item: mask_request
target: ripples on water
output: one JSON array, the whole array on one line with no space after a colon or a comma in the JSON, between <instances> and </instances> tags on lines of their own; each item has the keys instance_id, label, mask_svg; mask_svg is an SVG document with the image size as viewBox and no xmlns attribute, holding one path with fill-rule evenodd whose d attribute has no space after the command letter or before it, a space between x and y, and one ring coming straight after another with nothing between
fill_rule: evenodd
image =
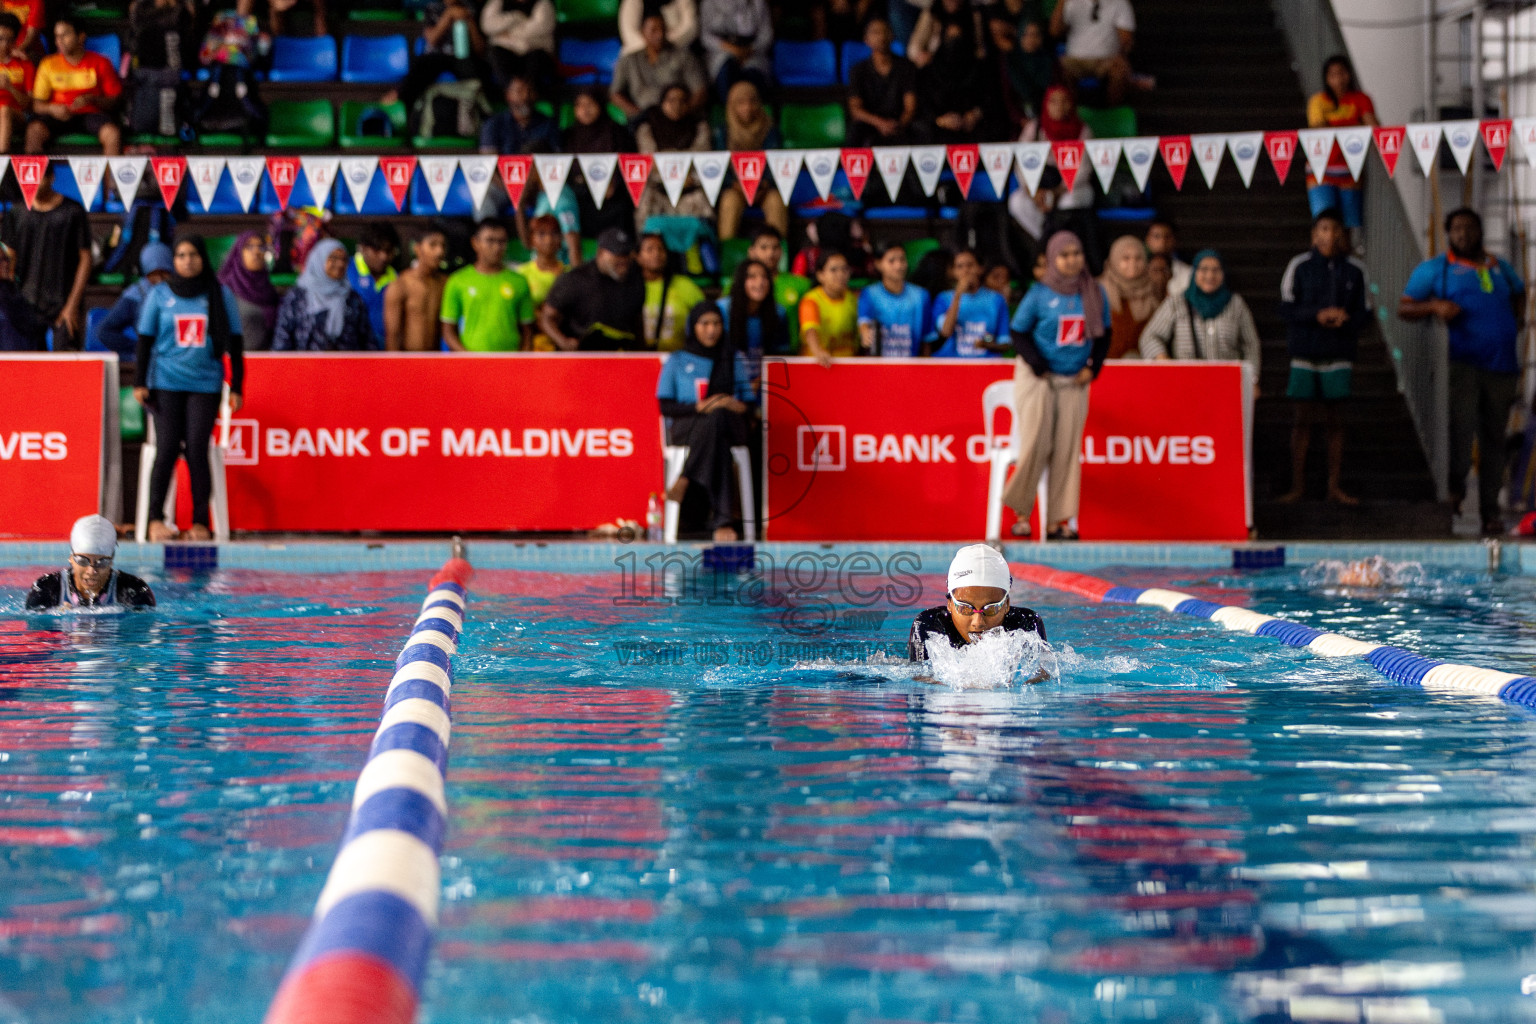
<instances>
[{"instance_id":1,"label":"ripples on water","mask_svg":"<svg viewBox=\"0 0 1536 1024\"><path fill-rule=\"evenodd\" d=\"M1060 674L1039 686L984 690L931 685L895 659L914 608L880 607L807 645L764 608L616 606L610 576L490 571L478 578L457 678L443 918L423 1019L432 1022L961 1022L1116 1020L1531 1021L1536 1009L1520 982L1536 972L1536 803L1530 714L1495 701L1390 687L1360 662L1335 663L1141 607L1088 607L1052 594L1019 594L1045 615ZM155 581L165 607L147 616L22 616L7 595L0 617L0 1022L257 1021L317 896L420 581L398 575L321 576L228 572ZM1338 594L1298 572L1195 578L1171 570L1109 573L1133 585L1169 585L1364 636L1521 671L1536 665L1530 584L1431 572L1390 592ZM33 574L0 569L9 596Z\"/></svg>"}]
</instances>

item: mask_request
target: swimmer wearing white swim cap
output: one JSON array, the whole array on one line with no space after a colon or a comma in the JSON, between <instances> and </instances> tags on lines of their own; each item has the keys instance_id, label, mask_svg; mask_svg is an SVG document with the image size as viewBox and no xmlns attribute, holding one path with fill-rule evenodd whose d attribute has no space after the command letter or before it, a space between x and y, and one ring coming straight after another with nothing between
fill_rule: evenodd
<instances>
[{"instance_id":1,"label":"swimmer wearing white swim cap","mask_svg":"<svg viewBox=\"0 0 1536 1024\"><path fill-rule=\"evenodd\" d=\"M111 521L101 515L88 515L75 521L70 538L71 551L66 569L38 578L26 597L26 608L32 610L57 608L117 606L136 607L154 607L155 599L148 583L136 576L118 571L113 566L117 542L116 530Z\"/></svg>"},{"instance_id":2,"label":"swimmer wearing white swim cap","mask_svg":"<svg viewBox=\"0 0 1536 1024\"><path fill-rule=\"evenodd\" d=\"M961 548L950 565L947 581L947 603L921 612L913 622L908 645L908 659L914 662L928 661L925 639L943 635L953 648L974 642L991 630L1035 632L1042 641L1046 639L1043 623L1032 609L1010 606L1011 572L1003 555L988 545L976 544Z\"/></svg>"}]
</instances>

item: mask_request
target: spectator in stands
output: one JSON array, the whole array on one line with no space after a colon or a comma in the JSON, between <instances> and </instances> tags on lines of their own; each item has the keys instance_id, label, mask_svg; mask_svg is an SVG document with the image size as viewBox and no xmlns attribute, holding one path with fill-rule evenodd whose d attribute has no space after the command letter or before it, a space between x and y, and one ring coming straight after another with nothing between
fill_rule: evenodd
<instances>
[{"instance_id":1,"label":"spectator in stands","mask_svg":"<svg viewBox=\"0 0 1536 1024\"><path fill-rule=\"evenodd\" d=\"M573 163L566 182L552 203L544 189L535 163L530 172L528 184L524 192L524 204L532 203L531 214L526 214L522 205L514 209L517 234L526 247L531 245L528 227L530 220L552 215L556 220L563 238L565 261L574 266L582 262L582 206L576 195L577 191L570 176L580 172ZM548 146L537 144L530 148L533 154L549 152Z\"/></svg>"},{"instance_id":2,"label":"spectator in stands","mask_svg":"<svg viewBox=\"0 0 1536 1024\"><path fill-rule=\"evenodd\" d=\"M22 296L15 282L15 258L11 248L0 241L0 351L20 352L41 351L46 350L46 334L49 325Z\"/></svg>"},{"instance_id":3,"label":"spectator in stands","mask_svg":"<svg viewBox=\"0 0 1536 1024\"><path fill-rule=\"evenodd\" d=\"M1107 101L1112 105L1122 104L1134 79L1128 57L1133 45L1136 22L1130 0L1060 0L1051 15L1050 32L1057 38L1065 36L1065 53L1060 62L1063 76L1071 85L1090 77L1105 81Z\"/></svg>"},{"instance_id":4,"label":"spectator in stands","mask_svg":"<svg viewBox=\"0 0 1536 1024\"><path fill-rule=\"evenodd\" d=\"M17 38L14 44L16 51L23 56L35 56L42 48L42 34L46 21L44 0L7 0L0 9L18 19Z\"/></svg>"},{"instance_id":5,"label":"spectator in stands","mask_svg":"<svg viewBox=\"0 0 1536 1024\"><path fill-rule=\"evenodd\" d=\"M301 275L280 302L272 343L273 351L362 351L381 348L381 339L374 337L365 301L347 282L348 257L342 242L326 237L317 242L308 252Z\"/></svg>"},{"instance_id":6,"label":"spectator in stands","mask_svg":"<svg viewBox=\"0 0 1536 1024\"><path fill-rule=\"evenodd\" d=\"M96 136L106 156L121 154L122 131L114 115L122 97L122 84L116 70L106 58L85 49L86 35L75 16L61 17L54 24L54 38L57 52L44 57L37 69L33 92L35 117L27 126L26 151L33 154L41 154L50 140L60 135L76 133Z\"/></svg>"},{"instance_id":7,"label":"spectator in stands","mask_svg":"<svg viewBox=\"0 0 1536 1024\"><path fill-rule=\"evenodd\" d=\"M1081 242L1068 231L1051 236L1046 249L1047 269L1040 286L1027 292L1010 325L1018 357L1014 374L1015 451L1019 453L1018 467L1005 490L1004 501L1017 515L1012 534L1027 537L1040 475L1049 467L1048 505L1042 517L1050 539L1076 540L1070 521L1077 515L1080 479L1079 459L1091 384L1100 371L1108 350L1107 296L1088 271Z\"/></svg>"},{"instance_id":8,"label":"spectator in stands","mask_svg":"<svg viewBox=\"0 0 1536 1024\"><path fill-rule=\"evenodd\" d=\"M783 265L783 249L784 233L770 223L760 223L750 230L747 257L761 263L777 276Z\"/></svg>"},{"instance_id":9,"label":"spectator in stands","mask_svg":"<svg viewBox=\"0 0 1536 1024\"><path fill-rule=\"evenodd\" d=\"M1308 126L1312 128L1336 128L1379 124L1371 98L1359 88L1351 62L1345 55L1328 57L1323 69L1324 88L1309 98L1307 109ZM1307 180L1309 204L1314 218L1326 210L1335 209L1341 211L1346 229L1362 228L1363 199L1359 184L1354 180L1339 144L1335 142L1331 151L1323 179L1319 182L1308 167Z\"/></svg>"},{"instance_id":10,"label":"spectator in stands","mask_svg":"<svg viewBox=\"0 0 1536 1024\"><path fill-rule=\"evenodd\" d=\"M1058 72L1055 54L1049 45L1044 28L1039 21L1029 19L1019 31L1017 45L1010 49L999 49L1004 55L1003 64L1013 93L1020 100L1025 118L1037 117L1042 109L1046 90L1056 81ZM992 24L994 33L998 30L995 20Z\"/></svg>"},{"instance_id":11,"label":"spectator in stands","mask_svg":"<svg viewBox=\"0 0 1536 1024\"><path fill-rule=\"evenodd\" d=\"M930 315L928 294L921 288L907 280L908 261L905 249L899 243L888 243L882 248L876 265L880 280L865 287L860 293L857 311L862 350L871 355L889 357L911 357L919 355L925 339Z\"/></svg>"},{"instance_id":12,"label":"spectator in stands","mask_svg":"<svg viewBox=\"0 0 1536 1024\"><path fill-rule=\"evenodd\" d=\"M185 90L181 76L194 64L196 39L193 30L193 8L190 0L134 0L129 10L129 51L134 59L127 78L129 132L176 136L182 127Z\"/></svg>"},{"instance_id":13,"label":"spectator in stands","mask_svg":"<svg viewBox=\"0 0 1536 1024\"><path fill-rule=\"evenodd\" d=\"M1068 190L1051 154L1047 159L1048 166L1033 197L1024 189L1016 189L1009 197L1007 207L1015 221L1036 244L1067 225L1091 248L1097 230L1091 217L1094 198L1092 174L1086 164L1080 168L1072 188ZM1064 86L1057 85L1046 90L1041 116L1026 123L1018 139L1022 142L1060 142L1092 139L1092 132L1079 116L1071 91Z\"/></svg>"},{"instance_id":14,"label":"spectator in stands","mask_svg":"<svg viewBox=\"0 0 1536 1024\"><path fill-rule=\"evenodd\" d=\"M738 266L727 296L717 303L724 318L731 345L745 368L750 400L757 401L761 394L761 366L764 356L789 354L788 315L775 300L773 292L773 271L766 265L749 257Z\"/></svg>"},{"instance_id":15,"label":"spectator in stands","mask_svg":"<svg viewBox=\"0 0 1536 1024\"><path fill-rule=\"evenodd\" d=\"M954 282L952 271L954 253L946 248L935 248L924 254L918 261L917 267L910 272L910 280L931 296L951 288Z\"/></svg>"},{"instance_id":16,"label":"spectator in stands","mask_svg":"<svg viewBox=\"0 0 1536 1024\"><path fill-rule=\"evenodd\" d=\"M1192 267L1177 256L1177 228L1171 217L1159 213L1149 225L1144 241L1150 257L1165 257L1170 275L1167 290L1168 295L1184 294L1188 289L1192 274Z\"/></svg>"},{"instance_id":17,"label":"spectator in stands","mask_svg":"<svg viewBox=\"0 0 1536 1024\"><path fill-rule=\"evenodd\" d=\"M974 250L962 249L955 254L952 266L955 287L936 296L932 302L930 344L938 346L933 356L944 358L981 358L1010 352L1008 308L1005 299L998 293L982 287L982 265Z\"/></svg>"},{"instance_id":18,"label":"spectator in stands","mask_svg":"<svg viewBox=\"0 0 1536 1024\"><path fill-rule=\"evenodd\" d=\"M444 287L440 315L443 338L450 350L456 352L509 352L529 349L535 316L535 308L527 282L521 275L506 266L505 255L509 236L505 225L492 217L479 221L472 239L475 261L449 276Z\"/></svg>"},{"instance_id":19,"label":"spectator in stands","mask_svg":"<svg viewBox=\"0 0 1536 1024\"><path fill-rule=\"evenodd\" d=\"M439 350L441 332L441 310L446 278L443 272L443 263L448 251L447 236L442 226L433 224L415 243L415 258L410 266L389 285L384 294L385 346L386 351L426 352Z\"/></svg>"},{"instance_id":20,"label":"spectator in stands","mask_svg":"<svg viewBox=\"0 0 1536 1024\"><path fill-rule=\"evenodd\" d=\"M741 518L732 447L746 445L746 406L740 397L743 382L738 379L736 354L719 309L713 302L698 304L688 316L683 350L673 352L664 365L658 384L657 395L662 415L668 419L667 443L688 448L688 455L678 479L667 489L667 500L680 502L690 486L701 485L709 495L711 510L709 523L716 541L735 541L738 536L733 524Z\"/></svg>"},{"instance_id":21,"label":"spectator in stands","mask_svg":"<svg viewBox=\"0 0 1536 1024\"><path fill-rule=\"evenodd\" d=\"M782 148L782 141L772 116L764 107L757 87L749 81L738 81L730 89L725 102L724 125L716 134L715 148L737 152L752 152ZM717 207L719 237L723 240L738 237L742 218L748 204L741 185L734 180L721 191ZM755 197L765 221L776 229L781 237L788 232L789 216L787 207L776 189L762 183Z\"/></svg>"},{"instance_id":22,"label":"spectator in stands","mask_svg":"<svg viewBox=\"0 0 1536 1024\"><path fill-rule=\"evenodd\" d=\"M637 148L642 153L693 151L706 153L710 147L710 134L707 122L692 110L688 92L683 85L670 85L663 92L661 102L644 115L636 131ZM647 184L636 213L637 227L643 228L651 216L676 216L695 217L712 224L716 214L692 170L675 206L669 199L661 182L654 178Z\"/></svg>"},{"instance_id":23,"label":"spectator in stands","mask_svg":"<svg viewBox=\"0 0 1536 1024\"><path fill-rule=\"evenodd\" d=\"M761 96L766 96L772 88L772 57L774 30L766 0L700 0L700 34L706 54L709 74L714 83L718 99L725 102L733 85L742 80L751 81Z\"/></svg>"},{"instance_id":24,"label":"spectator in stands","mask_svg":"<svg viewBox=\"0 0 1536 1024\"><path fill-rule=\"evenodd\" d=\"M1251 381L1257 386L1261 354L1261 342L1250 310L1242 296L1232 293L1226 283L1224 267L1218 254L1212 250L1203 250L1195 258L1195 270L1185 294L1165 297L1140 335L1139 351L1145 358L1157 360L1215 360L1242 361L1248 365Z\"/></svg>"},{"instance_id":25,"label":"spectator in stands","mask_svg":"<svg viewBox=\"0 0 1536 1024\"><path fill-rule=\"evenodd\" d=\"M1012 275L1012 270L1006 263L994 262L988 265L983 276L983 286L988 289L997 293L1003 297L1011 313L1016 303L1017 291Z\"/></svg>"},{"instance_id":26,"label":"spectator in stands","mask_svg":"<svg viewBox=\"0 0 1536 1024\"><path fill-rule=\"evenodd\" d=\"M849 262L850 277L867 278L873 274L871 255L861 222L834 210L812 220L806 227L807 244L796 253L790 267L791 273L812 278L816 276L823 260L831 254L840 254Z\"/></svg>"},{"instance_id":27,"label":"spectator in stands","mask_svg":"<svg viewBox=\"0 0 1536 1024\"><path fill-rule=\"evenodd\" d=\"M23 124L32 107L32 93L35 82L35 67L15 42L21 31L21 23L14 14L0 10L0 154L10 154L16 130Z\"/></svg>"},{"instance_id":28,"label":"spectator in stands","mask_svg":"<svg viewBox=\"0 0 1536 1024\"><path fill-rule=\"evenodd\" d=\"M641 271L634 264L634 238L622 228L609 228L599 236L596 258L562 275L551 289L540 315L541 330L563 351L643 350L644 346L643 311L646 289Z\"/></svg>"},{"instance_id":29,"label":"spectator in stands","mask_svg":"<svg viewBox=\"0 0 1536 1024\"><path fill-rule=\"evenodd\" d=\"M144 245L139 254L140 278L124 289L97 329L97 340L110 350L116 352L121 362L132 362L136 356L137 340L134 334L143 300L156 286L168 280L173 272L173 259L171 249L163 243L151 242Z\"/></svg>"},{"instance_id":30,"label":"spectator in stands","mask_svg":"<svg viewBox=\"0 0 1536 1024\"><path fill-rule=\"evenodd\" d=\"M208 458L209 440L218 414L225 380L224 359L229 356L229 403L238 412L243 402L243 353L235 297L217 281L201 235L184 229L173 246L173 275L164 283L155 286L143 300L137 324L137 381L133 395L153 415L157 447L149 493L151 516L160 516L183 446L191 485L192 525L183 539L210 540L209 504L212 481ZM157 518L149 526L150 541L165 541L177 537L173 526Z\"/></svg>"},{"instance_id":31,"label":"spectator in stands","mask_svg":"<svg viewBox=\"0 0 1536 1024\"><path fill-rule=\"evenodd\" d=\"M830 40L840 45L860 37L873 5L873 0L815 0L810 7L809 14L814 38Z\"/></svg>"},{"instance_id":32,"label":"spectator in stands","mask_svg":"<svg viewBox=\"0 0 1536 1024\"><path fill-rule=\"evenodd\" d=\"M498 89L503 91L513 78L519 76L534 82L539 91L549 93L557 86L558 64L556 57L556 12L553 0L488 0L480 13L480 28L489 45L489 59Z\"/></svg>"},{"instance_id":33,"label":"spectator in stands","mask_svg":"<svg viewBox=\"0 0 1536 1024\"><path fill-rule=\"evenodd\" d=\"M664 20L666 41L672 46L684 49L690 48L698 37L699 25L695 0L621 0L618 18L623 55L646 49L646 44L642 30L643 16L653 11L658 11Z\"/></svg>"},{"instance_id":34,"label":"spectator in stands","mask_svg":"<svg viewBox=\"0 0 1536 1024\"><path fill-rule=\"evenodd\" d=\"M1165 295L1154 290L1153 281L1149 274L1146 248L1140 239L1127 235L1116 239L1112 245L1099 281L1108 299L1107 309L1110 322L1110 343L1107 358L1114 359L1138 356L1141 334Z\"/></svg>"},{"instance_id":35,"label":"spectator in stands","mask_svg":"<svg viewBox=\"0 0 1536 1024\"><path fill-rule=\"evenodd\" d=\"M561 237L559 220L551 214L532 219L528 226L529 248L533 254L531 259L513 267L528 283L531 300L537 312L544 302L558 277L570 269L569 265L560 259ZM556 351L553 342L541 332L533 338L534 351Z\"/></svg>"},{"instance_id":36,"label":"spectator in stands","mask_svg":"<svg viewBox=\"0 0 1536 1024\"><path fill-rule=\"evenodd\" d=\"M294 35L298 34L290 23L290 15L300 7L301 0L268 0L270 15L270 32L274 35ZM315 37L329 35L327 0L306 0L310 9L310 34Z\"/></svg>"},{"instance_id":37,"label":"spectator in stands","mask_svg":"<svg viewBox=\"0 0 1536 1024\"><path fill-rule=\"evenodd\" d=\"M559 133L554 120L535 109L536 91L530 78L514 74L504 91L508 109L496 113L485 121L482 127L479 143L480 152L485 154L520 155L534 152L542 147L543 151L552 152L559 149Z\"/></svg>"},{"instance_id":38,"label":"spectator in stands","mask_svg":"<svg viewBox=\"0 0 1536 1024\"><path fill-rule=\"evenodd\" d=\"M407 72L397 89L386 93L380 100L385 105L398 100L411 112L426 93L445 74L460 82L479 80L486 92L490 92L494 82L487 59L487 44L470 0L433 0L426 8L426 21L421 38L424 49L411 57Z\"/></svg>"},{"instance_id":39,"label":"spectator in stands","mask_svg":"<svg viewBox=\"0 0 1536 1024\"><path fill-rule=\"evenodd\" d=\"M633 123L662 102L664 93L672 87L679 87L684 91L686 113L692 114L702 109L707 99L708 87L702 66L689 50L674 45L667 41L664 18L658 9L645 13L641 25L645 48L621 56L614 69L610 92L612 100Z\"/></svg>"},{"instance_id":40,"label":"spectator in stands","mask_svg":"<svg viewBox=\"0 0 1536 1024\"><path fill-rule=\"evenodd\" d=\"M919 69L920 96L923 102L922 135L934 142L961 143L976 141L985 115L986 91L981 72L987 55L979 9L962 0L934 0L933 4L922 16L914 33L908 55Z\"/></svg>"},{"instance_id":41,"label":"spectator in stands","mask_svg":"<svg viewBox=\"0 0 1536 1024\"><path fill-rule=\"evenodd\" d=\"M270 349L281 297L272 284L269 271L270 241L262 231L253 230L242 233L237 239L218 274L218 279L235 297L241 326L242 346L246 351L264 351Z\"/></svg>"},{"instance_id":42,"label":"spectator in stands","mask_svg":"<svg viewBox=\"0 0 1536 1024\"><path fill-rule=\"evenodd\" d=\"M399 253L400 239L393 225L386 221L375 221L366 225L358 242L357 250L347 267L347 281L363 300L368 312L369 323L376 343L386 338L384 310L384 292L397 277L393 264Z\"/></svg>"},{"instance_id":43,"label":"spectator in stands","mask_svg":"<svg viewBox=\"0 0 1536 1024\"><path fill-rule=\"evenodd\" d=\"M640 237L638 261L645 283L645 300L643 318L645 347L667 352L682 348L688 312L704 299L704 294L688 276L672 272L672 259L663 237L657 233L648 233Z\"/></svg>"},{"instance_id":44,"label":"spectator in stands","mask_svg":"<svg viewBox=\"0 0 1536 1024\"><path fill-rule=\"evenodd\" d=\"M54 349L80 349L84 339L84 318L82 302L92 267L90 226L86 212L78 202L64 196L53 188L54 168L52 160L44 165L41 182L30 210L23 203L12 203L0 221L0 238L13 250L19 291L40 319L50 324L54 332Z\"/></svg>"},{"instance_id":45,"label":"spectator in stands","mask_svg":"<svg viewBox=\"0 0 1536 1024\"><path fill-rule=\"evenodd\" d=\"M859 333L857 321L858 298L849 291L850 272L847 258L839 253L828 253L818 270L816 277L818 285L805 294L799 305L799 318L803 352L828 368L834 357L856 356L859 352Z\"/></svg>"},{"instance_id":46,"label":"spectator in stands","mask_svg":"<svg viewBox=\"0 0 1536 1024\"><path fill-rule=\"evenodd\" d=\"M1154 294L1161 296L1169 295L1173 275L1172 268L1172 259L1167 253L1148 253L1148 276L1151 281Z\"/></svg>"},{"instance_id":47,"label":"spectator in stands","mask_svg":"<svg viewBox=\"0 0 1536 1024\"><path fill-rule=\"evenodd\" d=\"M210 69L221 65L245 68L253 68L270 44L270 37L261 31L259 21L254 14L255 0L237 0L234 8L220 11L213 16L199 51L198 60L203 67Z\"/></svg>"},{"instance_id":48,"label":"spectator in stands","mask_svg":"<svg viewBox=\"0 0 1536 1024\"><path fill-rule=\"evenodd\" d=\"M606 108L607 94L601 86L590 85L577 88L572 101L572 123L562 132L561 151L577 154L618 153L630 153L635 151L635 142L630 132L611 117ZM610 199L619 191L610 180L608 184Z\"/></svg>"},{"instance_id":49,"label":"spectator in stands","mask_svg":"<svg viewBox=\"0 0 1536 1024\"><path fill-rule=\"evenodd\" d=\"M1412 272L1399 305L1399 315L1410 320L1438 319L1445 323L1449 334L1450 494L1454 509L1464 500L1473 438L1477 439L1480 512L1485 533L1502 532L1498 501L1505 465L1505 435L1508 413L1518 394L1521 327L1525 320L1526 286L1509 263L1485 251L1482 220L1475 211L1463 207L1448 214L1445 225L1450 252L1421 264Z\"/></svg>"},{"instance_id":50,"label":"spectator in stands","mask_svg":"<svg viewBox=\"0 0 1536 1024\"><path fill-rule=\"evenodd\" d=\"M852 146L899 145L912 142L911 129L917 110L917 68L911 61L892 52L893 35L890 24L883 18L877 17L870 20L864 31L864 42L870 49L870 56L856 63L848 74L847 101L849 116L848 144Z\"/></svg>"}]
</instances>

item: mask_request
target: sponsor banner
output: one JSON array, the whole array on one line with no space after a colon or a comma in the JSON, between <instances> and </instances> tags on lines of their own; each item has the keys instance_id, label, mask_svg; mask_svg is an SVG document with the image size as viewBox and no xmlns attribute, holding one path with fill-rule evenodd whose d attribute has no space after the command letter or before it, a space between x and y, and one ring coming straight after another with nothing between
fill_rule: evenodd
<instances>
[{"instance_id":1,"label":"sponsor banner","mask_svg":"<svg viewBox=\"0 0 1536 1024\"><path fill-rule=\"evenodd\" d=\"M660 421L655 395L661 359L653 355L456 355L248 353L246 404L235 416L226 459L232 528L261 531L448 530L573 530L590 528L618 517L643 519L648 495L662 488ZM35 391L49 408L65 409L51 388ZM591 401L593 381L602 381L603 402Z\"/></svg>"},{"instance_id":2,"label":"sponsor banner","mask_svg":"<svg viewBox=\"0 0 1536 1024\"><path fill-rule=\"evenodd\" d=\"M1013 362L1005 360L923 360L838 361L828 370L802 358L765 363L765 409L769 425L765 459L765 534L771 540L979 540L985 532L990 442L1001 442L1011 430L1007 411L998 412L991 438L983 411L983 393L998 381L1011 388ZM1092 388L1089 415L1081 451L1082 483L1079 529L1084 540L1245 540L1248 466L1241 363L1110 362ZM1004 537L1013 513L1003 510Z\"/></svg>"},{"instance_id":3,"label":"sponsor banner","mask_svg":"<svg viewBox=\"0 0 1536 1024\"><path fill-rule=\"evenodd\" d=\"M104 424L108 411L116 412L116 359L90 355L0 354L0 378L6 383L6 401L0 404L0 537L65 540L76 518L94 511L111 513L118 510L103 503L107 467ZM110 407L107 402L108 384L112 387ZM60 566L65 551L60 545Z\"/></svg>"}]
</instances>

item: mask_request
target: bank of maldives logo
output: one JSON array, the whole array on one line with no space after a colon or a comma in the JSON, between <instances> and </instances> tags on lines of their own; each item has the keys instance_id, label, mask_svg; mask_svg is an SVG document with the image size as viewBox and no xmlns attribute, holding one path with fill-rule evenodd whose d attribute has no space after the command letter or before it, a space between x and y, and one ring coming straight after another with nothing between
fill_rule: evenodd
<instances>
[{"instance_id":1,"label":"bank of maldives logo","mask_svg":"<svg viewBox=\"0 0 1536 1024\"><path fill-rule=\"evenodd\" d=\"M805 425L797 428L796 445L798 470L804 472L829 471L845 471L847 455L846 428L841 425Z\"/></svg>"},{"instance_id":2,"label":"bank of maldives logo","mask_svg":"<svg viewBox=\"0 0 1536 1024\"><path fill-rule=\"evenodd\" d=\"M229 441L223 456L225 465L230 466L256 465L259 460L259 422L253 419L231 419L230 424Z\"/></svg>"}]
</instances>

